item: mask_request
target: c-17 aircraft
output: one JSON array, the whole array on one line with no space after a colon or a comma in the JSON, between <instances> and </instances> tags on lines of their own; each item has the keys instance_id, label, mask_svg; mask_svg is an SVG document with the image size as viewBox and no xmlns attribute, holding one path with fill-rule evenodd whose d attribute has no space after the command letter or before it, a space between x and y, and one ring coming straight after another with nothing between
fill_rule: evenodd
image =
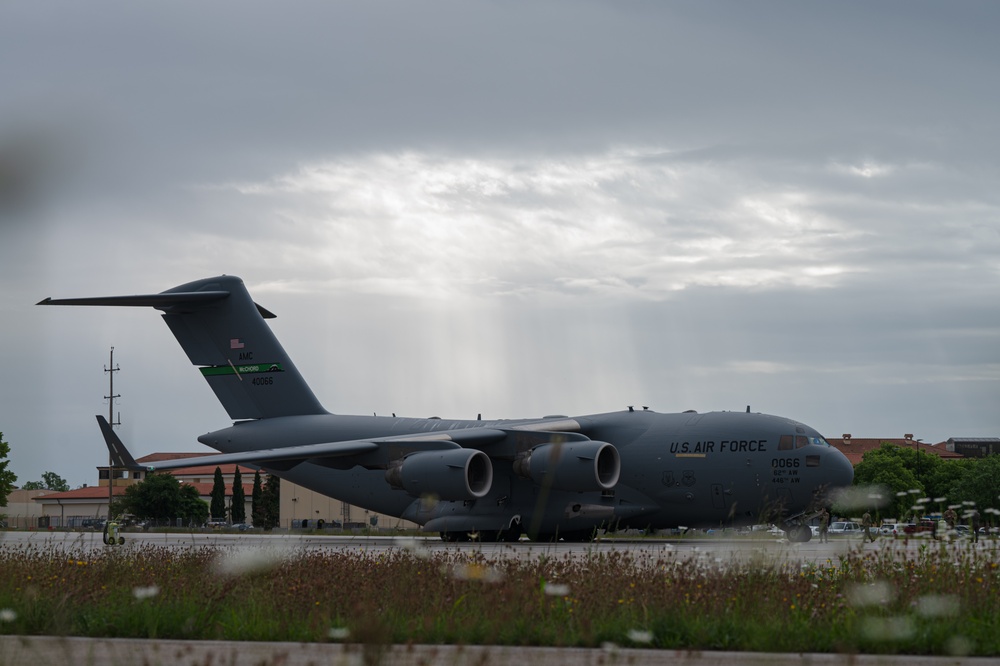
<instances>
[{"instance_id":1,"label":"c-17 aircraft","mask_svg":"<svg viewBox=\"0 0 1000 666\"><path fill-rule=\"evenodd\" d=\"M512 420L457 420L332 414L323 408L264 320L275 316L254 303L240 277L221 276L194 281L157 294L44 300L38 305L143 306L160 310L167 325L233 420L232 426L199 436L198 440L222 453L199 458L199 465L249 464L309 489L366 509L412 521L448 540L518 540L524 532L533 540L590 540L600 529L738 526L766 521L781 524L791 542L807 542L812 534L805 521L830 500L830 491L852 484L853 469L847 458L813 429L791 419L751 412L657 413L646 408L572 417L558 416ZM190 466L190 460L160 462L143 468L137 465L102 417L98 417L116 465L154 471Z\"/></svg>"}]
</instances>

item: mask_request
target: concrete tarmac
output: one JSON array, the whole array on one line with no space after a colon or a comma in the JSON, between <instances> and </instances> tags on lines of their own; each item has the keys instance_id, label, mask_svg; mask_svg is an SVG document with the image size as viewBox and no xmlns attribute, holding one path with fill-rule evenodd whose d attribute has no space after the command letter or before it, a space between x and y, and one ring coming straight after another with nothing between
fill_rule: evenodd
<instances>
[{"instance_id":1,"label":"concrete tarmac","mask_svg":"<svg viewBox=\"0 0 1000 666\"><path fill-rule=\"evenodd\" d=\"M267 533L253 532L234 533L212 532L125 532L125 546L105 546L100 532L26 531L0 531L0 547L19 548L54 548L71 552L101 551L112 548L130 549L151 546L175 549L202 548L269 548L291 551L325 550L376 554L396 549L416 549L433 552L475 552L490 556L523 558L554 555L574 557L603 552L629 552L646 557L661 555L705 557L721 563L761 557L820 563L855 550L891 549L898 553L914 552L924 545L944 543L921 538L903 539L881 538L869 544L857 538L833 538L826 544L815 540L802 544L792 544L781 538L720 538L716 537L663 539L645 538L611 538L589 543L543 543L524 540L517 543L444 542L435 536L417 536L326 535L296 532ZM987 549L997 549L999 544L995 539L981 539L976 545L967 539L961 539L948 547Z\"/></svg>"}]
</instances>

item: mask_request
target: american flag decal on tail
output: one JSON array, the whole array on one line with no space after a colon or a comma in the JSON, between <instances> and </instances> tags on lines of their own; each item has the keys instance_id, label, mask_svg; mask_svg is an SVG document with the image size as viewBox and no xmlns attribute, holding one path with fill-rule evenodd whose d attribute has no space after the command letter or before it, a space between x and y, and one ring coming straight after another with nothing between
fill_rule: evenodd
<instances>
[{"instance_id":1,"label":"american flag decal on tail","mask_svg":"<svg viewBox=\"0 0 1000 666\"><path fill-rule=\"evenodd\" d=\"M230 349L241 349L245 347L243 340L239 338L235 338L230 340Z\"/></svg>"}]
</instances>

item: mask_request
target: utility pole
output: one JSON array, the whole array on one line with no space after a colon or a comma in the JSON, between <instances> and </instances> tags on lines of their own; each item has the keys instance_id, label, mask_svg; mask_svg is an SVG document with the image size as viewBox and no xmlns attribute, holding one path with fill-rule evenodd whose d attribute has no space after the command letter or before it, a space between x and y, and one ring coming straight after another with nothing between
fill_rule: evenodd
<instances>
[{"instance_id":1,"label":"utility pole","mask_svg":"<svg viewBox=\"0 0 1000 666\"><path fill-rule=\"evenodd\" d=\"M117 422L114 417L114 408L115 400L121 396L114 393L114 373L120 371L120 367L114 365L114 347L112 346L110 352L109 366L105 366L104 371L109 377L109 395L103 396L108 400L109 410L108 422L111 427L120 425L120 411ZM109 450L108 484L109 490L109 500L107 520L110 522L112 518L111 512L111 508L113 500L114 470L114 462Z\"/></svg>"}]
</instances>

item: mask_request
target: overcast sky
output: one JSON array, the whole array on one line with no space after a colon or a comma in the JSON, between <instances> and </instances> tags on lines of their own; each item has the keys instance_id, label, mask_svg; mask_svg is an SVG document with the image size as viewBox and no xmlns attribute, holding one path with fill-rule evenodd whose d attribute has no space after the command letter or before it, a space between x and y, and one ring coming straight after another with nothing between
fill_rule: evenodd
<instances>
[{"instance_id":1,"label":"overcast sky","mask_svg":"<svg viewBox=\"0 0 1000 666\"><path fill-rule=\"evenodd\" d=\"M833 437L916 437L935 444L952 436L1000 436L1000 6L992 2L455 2L87 2L4 2L0 11L0 425L21 484L54 470L75 486L92 483L107 454L93 415L108 412L106 364L114 345L122 436L135 453L203 449L196 436L228 425L227 415L153 309L35 308L41 298L150 293L221 273L240 275L258 302L279 316L271 325L327 409L336 412L484 418L594 413L645 404L658 411L754 410L796 418Z\"/></svg>"}]
</instances>

